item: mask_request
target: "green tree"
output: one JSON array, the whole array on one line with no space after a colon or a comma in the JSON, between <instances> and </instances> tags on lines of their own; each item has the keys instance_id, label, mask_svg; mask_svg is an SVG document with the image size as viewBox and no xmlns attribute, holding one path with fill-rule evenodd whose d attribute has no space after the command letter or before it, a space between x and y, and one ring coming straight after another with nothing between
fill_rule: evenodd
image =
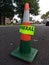
<instances>
[{"instance_id":1,"label":"green tree","mask_svg":"<svg viewBox=\"0 0 49 65\"><path fill-rule=\"evenodd\" d=\"M23 16L24 9L24 5L27 1L29 3L30 7L30 13L36 15L40 14L39 13L39 3L38 5L39 0L14 0L16 1L18 6L17 11L17 13L20 15L18 16L22 18Z\"/></svg>"},{"instance_id":2,"label":"green tree","mask_svg":"<svg viewBox=\"0 0 49 65\"><path fill-rule=\"evenodd\" d=\"M13 8L12 3L12 1L10 0L1 0L3 1L0 0L1 1L0 4L0 11L2 16L10 17L11 16L14 14L13 11L12 6Z\"/></svg>"},{"instance_id":3,"label":"green tree","mask_svg":"<svg viewBox=\"0 0 49 65\"><path fill-rule=\"evenodd\" d=\"M49 18L49 11L47 12L41 16L42 19L46 19Z\"/></svg>"},{"instance_id":4,"label":"green tree","mask_svg":"<svg viewBox=\"0 0 49 65\"><path fill-rule=\"evenodd\" d=\"M43 19L46 19L47 15L46 17L46 14L44 14L40 17Z\"/></svg>"},{"instance_id":5,"label":"green tree","mask_svg":"<svg viewBox=\"0 0 49 65\"><path fill-rule=\"evenodd\" d=\"M49 11L45 13L47 14L45 15L49 15Z\"/></svg>"},{"instance_id":6,"label":"green tree","mask_svg":"<svg viewBox=\"0 0 49 65\"><path fill-rule=\"evenodd\" d=\"M43 23L46 23L49 19L49 11L48 11L40 17L42 18L40 19L43 19Z\"/></svg>"},{"instance_id":7,"label":"green tree","mask_svg":"<svg viewBox=\"0 0 49 65\"><path fill-rule=\"evenodd\" d=\"M46 16L49 17L49 10L47 13L46 11Z\"/></svg>"},{"instance_id":8,"label":"green tree","mask_svg":"<svg viewBox=\"0 0 49 65\"><path fill-rule=\"evenodd\" d=\"M7 18L13 17L14 13L13 10L12 1L10 0L0 0L0 18L1 22L0 23L3 22L1 23L5 24L5 17L9 17Z\"/></svg>"}]
</instances>

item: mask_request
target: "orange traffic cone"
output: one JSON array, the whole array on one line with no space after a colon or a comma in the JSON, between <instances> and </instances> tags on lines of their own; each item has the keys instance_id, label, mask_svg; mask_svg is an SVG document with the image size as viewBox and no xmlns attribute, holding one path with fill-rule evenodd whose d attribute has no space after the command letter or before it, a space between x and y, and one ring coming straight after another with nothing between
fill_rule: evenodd
<instances>
[{"instance_id":1,"label":"orange traffic cone","mask_svg":"<svg viewBox=\"0 0 49 65\"><path fill-rule=\"evenodd\" d=\"M16 49L12 52L11 51L11 55L12 55L19 58L29 62L32 62L36 55L38 50L33 48L31 48L31 36L28 34L27 34L23 33L25 34L21 33L20 38L20 47ZM25 26L30 26L29 15L29 4L27 3L25 3L24 10L23 22L22 25Z\"/></svg>"},{"instance_id":2,"label":"orange traffic cone","mask_svg":"<svg viewBox=\"0 0 49 65\"><path fill-rule=\"evenodd\" d=\"M31 36L27 34L21 34L20 37L20 52L25 54L26 53L30 53L31 51L31 43L30 45L31 41L30 43L31 37ZM22 25L29 26L30 26L29 17L29 4L27 2L24 7L24 13Z\"/></svg>"}]
</instances>

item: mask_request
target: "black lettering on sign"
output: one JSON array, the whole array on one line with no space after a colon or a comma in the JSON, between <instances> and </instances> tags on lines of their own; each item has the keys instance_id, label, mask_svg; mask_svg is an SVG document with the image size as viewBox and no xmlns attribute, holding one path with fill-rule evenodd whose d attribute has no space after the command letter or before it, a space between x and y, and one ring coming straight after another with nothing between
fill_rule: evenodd
<instances>
[{"instance_id":1,"label":"black lettering on sign","mask_svg":"<svg viewBox=\"0 0 49 65\"><path fill-rule=\"evenodd\" d=\"M30 27L29 26L29 30L32 31L32 28Z\"/></svg>"},{"instance_id":2,"label":"black lettering on sign","mask_svg":"<svg viewBox=\"0 0 49 65\"><path fill-rule=\"evenodd\" d=\"M33 26L32 28L32 32L34 30Z\"/></svg>"},{"instance_id":3,"label":"black lettering on sign","mask_svg":"<svg viewBox=\"0 0 49 65\"><path fill-rule=\"evenodd\" d=\"M26 30L29 30L29 28L30 27L26 26Z\"/></svg>"},{"instance_id":4,"label":"black lettering on sign","mask_svg":"<svg viewBox=\"0 0 49 65\"><path fill-rule=\"evenodd\" d=\"M24 30L29 30L27 31L31 30L29 31L34 31L34 27L30 26L20 26L20 28Z\"/></svg>"},{"instance_id":5,"label":"black lettering on sign","mask_svg":"<svg viewBox=\"0 0 49 65\"><path fill-rule=\"evenodd\" d=\"M25 29L25 26L20 26L21 29Z\"/></svg>"}]
</instances>

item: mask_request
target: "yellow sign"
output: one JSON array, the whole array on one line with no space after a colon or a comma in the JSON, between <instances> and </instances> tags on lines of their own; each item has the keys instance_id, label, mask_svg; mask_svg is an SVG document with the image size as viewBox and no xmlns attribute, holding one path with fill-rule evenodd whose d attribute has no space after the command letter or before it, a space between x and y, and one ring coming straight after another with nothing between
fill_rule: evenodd
<instances>
[{"instance_id":1,"label":"yellow sign","mask_svg":"<svg viewBox=\"0 0 49 65\"><path fill-rule=\"evenodd\" d=\"M20 29L19 32L23 34L35 35L34 34L35 27L34 26L30 26L20 25Z\"/></svg>"}]
</instances>

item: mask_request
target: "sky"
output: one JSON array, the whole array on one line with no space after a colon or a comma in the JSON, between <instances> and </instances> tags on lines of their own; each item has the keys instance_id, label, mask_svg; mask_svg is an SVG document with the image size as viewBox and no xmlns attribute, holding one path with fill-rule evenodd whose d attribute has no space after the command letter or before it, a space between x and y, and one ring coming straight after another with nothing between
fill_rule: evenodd
<instances>
[{"instance_id":1,"label":"sky","mask_svg":"<svg viewBox=\"0 0 49 65\"><path fill-rule=\"evenodd\" d=\"M40 12L41 15L47 13L45 12L49 11L49 0L39 0Z\"/></svg>"},{"instance_id":2,"label":"sky","mask_svg":"<svg viewBox=\"0 0 49 65\"><path fill-rule=\"evenodd\" d=\"M36 20L41 21L43 20L40 18L42 14L45 14L48 10L49 12L49 0L39 0L39 4L40 10L39 8L40 11L38 16L34 16L33 19L36 19L34 20L38 21Z\"/></svg>"}]
</instances>

